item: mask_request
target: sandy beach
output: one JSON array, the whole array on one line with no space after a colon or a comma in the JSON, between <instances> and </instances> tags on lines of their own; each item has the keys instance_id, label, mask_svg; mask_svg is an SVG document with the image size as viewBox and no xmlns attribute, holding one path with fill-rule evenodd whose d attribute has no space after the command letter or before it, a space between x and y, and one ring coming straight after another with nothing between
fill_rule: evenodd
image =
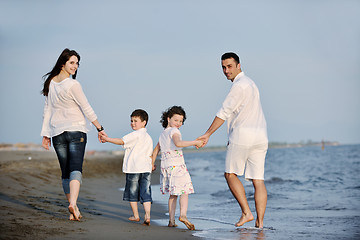
<instances>
[{"instance_id":1,"label":"sandy beach","mask_svg":"<svg viewBox=\"0 0 360 240\"><path fill-rule=\"evenodd\" d=\"M0 239L123 239L153 239L161 237L161 239L198 239L192 235L192 231L179 228L170 228L152 223L150 227L142 225L144 213L142 205L139 205L141 219L140 223L133 223L128 221L131 211L128 202L122 201L122 192L117 189L124 187L125 177L121 170L122 164L122 156L105 153L97 153L90 155L86 155L83 170L83 181L78 202L83 218L80 222L68 221L69 215L67 208L68 204L63 193L60 178L61 174L56 156L53 151L23 150L18 151L2 150L0 154L0 209L1 213L0 228ZM155 202L152 205L151 220L166 218L166 207ZM159 172L155 171L152 177L152 184L158 184L159 178Z\"/></svg>"}]
</instances>

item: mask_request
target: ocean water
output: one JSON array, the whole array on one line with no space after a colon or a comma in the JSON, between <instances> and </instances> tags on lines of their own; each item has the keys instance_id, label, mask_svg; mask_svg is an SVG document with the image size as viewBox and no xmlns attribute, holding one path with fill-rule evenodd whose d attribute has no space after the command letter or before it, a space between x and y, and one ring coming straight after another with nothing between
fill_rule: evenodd
<instances>
[{"instance_id":1,"label":"ocean water","mask_svg":"<svg viewBox=\"0 0 360 240\"><path fill-rule=\"evenodd\" d=\"M344 145L340 146L326 146L324 150L319 147L269 149L266 160L265 173L265 182L268 193L268 199L264 222L264 229L260 230L254 227L255 221L249 222L238 228L233 225L240 219L241 213L239 206L229 190L223 176L224 168L225 152L206 152L184 153L185 161L190 172L196 193L189 196L188 218L195 224L196 230L193 235L207 239L242 239L246 240L255 239L343 239L360 239L360 145ZM254 191L251 183L239 177L244 185L251 210L256 219L254 197ZM167 205L168 195L160 195L159 186L154 185L152 189L154 201ZM163 220L158 220L159 225L167 225L169 219L165 215ZM179 204L175 215L179 216ZM184 228L183 224L179 223L179 227Z\"/></svg>"}]
</instances>

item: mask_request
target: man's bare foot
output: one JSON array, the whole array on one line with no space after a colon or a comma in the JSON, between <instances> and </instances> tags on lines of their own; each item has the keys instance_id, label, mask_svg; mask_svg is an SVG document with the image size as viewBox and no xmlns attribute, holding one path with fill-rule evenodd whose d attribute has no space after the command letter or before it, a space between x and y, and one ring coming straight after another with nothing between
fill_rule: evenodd
<instances>
[{"instance_id":1,"label":"man's bare foot","mask_svg":"<svg viewBox=\"0 0 360 240\"><path fill-rule=\"evenodd\" d=\"M236 227L240 227L241 226L247 222L254 220L254 218L252 214L253 213L250 213L246 215L244 214L242 215L240 219L235 225Z\"/></svg>"},{"instance_id":2,"label":"man's bare foot","mask_svg":"<svg viewBox=\"0 0 360 240\"><path fill-rule=\"evenodd\" d=\"M179 226L175 223L175 219L172 223L172 221L169 221L168 227L175 227Z\"/></svg>"},{"instance_id":3,"label":"man's bare foot","mask_svg":"<svg viewBox=\"0 0 360 240\"><path fill-rule=\"evenodd\" d=\"M128 218L129 220L135 222L139 222L140 220L139 216L137 219L135 216L132 216Z\"/></svg>"},{"instance_id":4,"label":"man's bare foot","mask_svg":"<svg viewBox=\"0 0 360 240\"><path fill-rule=\"evenodd\" d=\"M71 203L68 208L68 209L71 214L69 219L71 220L80 221L80 220L82 217L82 216L77 206L73 206Z\"/></svg>"},{"instance_id":5,"label":"man's bare foot","mask_svg":"<svg viewBox=\"0 0 360 240\"><path fill-rule=\"evenodd\" d=\"M255 225L256 229L257 228L263 229L263 223L262 221L260 225L259 221L260 223L259 219L257 219Z\"/></svg>"},{"instance_id":6,"label":"man's bare foot","mask_svg":"<svg viewBox=\"0 0 360 240\"><path fill-rule=\"evenodd\" d=\"M188 217L184 217L180 216L179 219L179 221L183 222L189 230L195 230L195 228L194 224L191 223L187 218Z\"/></svg>"}]
</instances>

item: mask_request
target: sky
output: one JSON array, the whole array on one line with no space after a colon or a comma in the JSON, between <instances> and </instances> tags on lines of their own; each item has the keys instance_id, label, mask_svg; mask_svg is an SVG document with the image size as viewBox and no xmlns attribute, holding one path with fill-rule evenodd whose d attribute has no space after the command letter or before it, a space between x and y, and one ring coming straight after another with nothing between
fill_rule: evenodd
<instances>
[{"instance_id":1,"label":"sky","mask_svg":"<svg viewBox=\"0 0 360 240\"><path fill-rule=\"evenodd\" d=\"M42 76L51 70L63 48L75 49L81 57L77 78L108 136L120 138L132 131L130 127L130 113L137 108L145 109L149 115L148 131L156 145L162 128L159 122L162 112L172 105L181 105L187 113L187 119L180 129L183 140L192 140L201 135L207 130L231 87L231 82L226 79L222 72L220 58L223 53L231 51L240 55L242 69L258 86L267 123L269 141L274 142L337 141L343 144L355 144L360 142L360 1L356 0L254 1L231 0L135 1L84 1L25 1L1 0L0 5L0 126L0 143L41 143L41 132L44 97L40 93L43 83ZM88 149L99 150L114 150L122 148L116 145L97 143L97 130L89 124ZM225 123L210 139L209 146L224 146L228 140Z\"/></svg>"}]
</instances>

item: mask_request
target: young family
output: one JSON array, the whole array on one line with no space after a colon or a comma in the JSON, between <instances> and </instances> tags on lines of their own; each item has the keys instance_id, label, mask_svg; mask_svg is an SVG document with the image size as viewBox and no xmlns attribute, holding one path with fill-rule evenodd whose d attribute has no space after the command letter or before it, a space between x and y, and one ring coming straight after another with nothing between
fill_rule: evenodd
<instances>
[{"instance_id":1,"label":"young family","mask_svg":"<svg viewBox=\"0 0 360 240\"><path fill-rule=\"evenodd\" d=\"M103 143L108 142L119 145L123 145L125 152L123 163L123 171L126 175L126 182L123 197L123 201L129 201L133 214L128 220L140 223L138 202L142 202L145 212L143 225L150 225L150 215L152 199L151 194L151 172L156 169L155 160L160 152L161 158L160 191L164 194L169 194L168 206L169 216L169 227L176 227L175 218L176 203L179 196L180 212L179 221L185 224L189 230L195 230L195 226L187 219L188 195L194 193L194 188L184 160L182 148L191 146L204 147L213 133L226 121L228 126L228 142L224 174L229 188L239 205L242 211L239 221L234 225L238 227L255 219L250 210L243 185L237 176L245 175L245 179L251 181L254 187L255 204L257 216L255 226L263 229L263 222L267 201L267 193L264 181L264 170L265 160L268 144L266 124L260 101L259 92L254 82L242 72L239 57L234 53L226 53L222 55L221 60L223 71L228 80L232 81L232 86L214 120L205 134L192 141L183 141L179 129L186 119L186 114L183 108L179 106L173 106L163 112L160 121L164 129L155 148L151 137L147 132L146 127L149 118L147 112L141 109L134 110L130 116L132 132L120 138L110 138L105 132L76 78L80 57L76 51L65 49L61 54L52 70L44 76L44 83L42 93L45 97L45 102L41 134L43 147L48 150L52 143L60 163L63 190L69 203L68 209L70 213L69 219L79 221L82 217L77 202L82 181L82 169L87 139L86 117L98 130L98 140Z\"/></svg>"}]
</instances>

